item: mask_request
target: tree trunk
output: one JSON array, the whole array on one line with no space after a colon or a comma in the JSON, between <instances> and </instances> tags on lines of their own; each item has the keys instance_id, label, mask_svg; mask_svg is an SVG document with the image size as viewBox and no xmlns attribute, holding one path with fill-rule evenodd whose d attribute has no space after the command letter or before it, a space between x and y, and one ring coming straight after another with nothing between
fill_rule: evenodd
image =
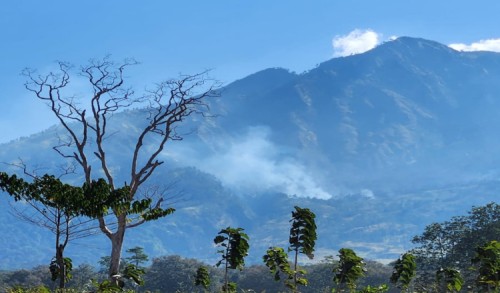
<instances>
[{"instance_id":1,"label":"tree trunk","mask_svg":"<svg viewBox=\"0 0 500 293\"><path fill-rule=\"evenodd\" d=\"M118 226L116 232L112 235L111 240L112 247L110 264L109 273L109 277L111 281L117 284L120 274L120 269L121 255L123 243L126 227L126 214L122 214L117 217L118 219Z\"/></svg>"},{"instance_id":2,"label":"tree trunk","mask_svg":"<svg viewBox=\"0 0 500 293\"><path fill-rule=\"evenodd\" d=\"M298 288L297 279L297 274L298 274L297 270L298 266L298 248L295 248L294 253L295 251L294 260L293 265L294 263L293 277L294 287L292 288L292 292L294 293L298 292L297 286Z\"/></svg>"},{"instance_id":3,"label":"tree trunk","mask_svg":"<svg viewBox=\"0 0 500 293\"><path fill-rule=\"evenodd\" d=\"M229 285L228 276L228 272L229 266L227 258L226 257L225 263L225 267L224 284L224 288L223 292L229 292L228 283ZM229 238L228 241L228 246L226 248L225 256L228 256L229 250Z\"/></svg>"},{"instance_id":4,"label":"tree trunk","mask_svg":"<svg viewBox=\"0 0 500 293\"><path fill-rule=\"evenodd\" d=\"M64 259L64 252L65 244L61 244L61 239L62 235L61 228L61 220L62 216L61 212L58 208L57 210L56 219L55 218L56 228L56 262L58 266L59 274L59 288L64 290L65 286L65 279L66 275L65 273L66 271ZM66 241L63 243L67 243L67 238L66 236Z\"/></svg>"},{"instance_id":5,"label":"tree trunk","mask_svg":"<svg viewBox=\"0 0 500 293\"><path fill-rule=\"evenodd\" d=\"M64 260L64 256L63 253L64 249L63 245L59 245L56 249L56 261L59 267L59 288L61 289L65 288L66 268Z\"/></svg>"}]
</instances>

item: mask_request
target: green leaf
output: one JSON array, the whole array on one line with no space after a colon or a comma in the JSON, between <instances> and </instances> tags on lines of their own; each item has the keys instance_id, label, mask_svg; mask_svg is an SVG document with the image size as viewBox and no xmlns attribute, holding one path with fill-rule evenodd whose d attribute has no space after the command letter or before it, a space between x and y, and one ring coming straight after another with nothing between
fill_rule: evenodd
<instances>
[{"instance_id":1,"label":"green leaf","mask_svg":"<svg viewBox=\"0 0 500 293\"><path fill-rule=\"evenodd\" d=\"M143 285L144 283L144 279L143 281L142 277L145 273L145 270L141 268L136 267L134 264L128 264L125 268L124 270L123 277L131 280L138 285Z\"/></svg>"},{"instance_id":2,"label":"green leaf","mask_svg":"<svg viewBox=\"0 0 500 293\"><path fill-rule=\"evenodd\" d=\"M208 270L206 267L199 267L196 272L195 279L195 286L199 286L201 285L204 289L208 289L211 283Z\"/></svg>"}]
</instances>

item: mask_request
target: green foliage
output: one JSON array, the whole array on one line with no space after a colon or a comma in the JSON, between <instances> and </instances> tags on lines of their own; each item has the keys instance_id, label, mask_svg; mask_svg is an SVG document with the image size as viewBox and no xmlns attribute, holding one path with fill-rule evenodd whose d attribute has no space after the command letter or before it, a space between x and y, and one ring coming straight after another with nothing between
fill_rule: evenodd
<instances>
[{"instance_id":1,"label":"green foliage","mask_svg":"<svg viewBox=\"0 0 500 293\"><path fill-rule=\"evenodd\" d=\"M29 288L35 288L43 286L48 287L53 287L54 283L50 277L50 272L48 266L38 266L30 270L22 269L9 272L5 272L1 274L0 283L0 292L4 291L8 288L24 289Z\"/></svg>"},{"instance_id":2,"label":"green foliage","mask_svg":"<svg viewBox=\"0 0 500 293\"><path fill-rule=\"evenodd\" d=\"M52 281L54 281L58 279L59 277L60 267L58 263L56 258L53 258L49 266Z\"/></svg>"},{"instance_id":3,"label":"green foliage","mask_svg":"<svg viewBox=\"0 0 500 293\"><path fill-rule=\"evenodd\" d=\"M102 273L106 275L110 265L111 261L111 257L109 256L102 256L98 262L98 263L100 267L100 273ZM120 272L122 272L126 263L124 260L121 260L120 263Z\"/></svg>"},{"instance_id":4,"label":"green foliage","mask_svg":"<svg viewBox=\"0 0 500 293\"><path fill-rule=\"evenodd\" d=\"M125 287L125 281L130 281L137 285L143 286L145 282L143 278L146 271L143 267L138 266L134 263L128 263L127 260L133 260L137 263L141 263L145 259L142 257L147 257L142 251L142 247L136 247L130 250L135 252L132 257L120 261L120 268L118 273L119 277L119 282L116 284L112 284L118 286L112 286L106 282L101 283L104 287L110 285L112 289L116 287L123 288ZM111 257L109 256L103 256L99 261L99 265L102 267L100 272L105 274L110 265Z\"/></svg>"},{"instance_id":5,"label":"green foliage","mask_svg":"<svg viewBox=\"0 0 500 293\"><path fill-rule=\"evenodd\" d=\"M499 239L500 231L500 205L493 203L489 203L484 206L474 207L469 211L467 216L457 216L448 221L440 223L434 223L427 226L422 234L414 237L412 242L419 245L410 252L415 255L417 264L419 268L419 276L417 277L416 284L423 287L434 282L434 273L441 268L455 268L461 271L464 282L464 286L471 287L477 286L478 271L469 270L470 259L476 252L476 248L490 241Z\"/></svg>"},{"instance_id":6,"label":"green foliage","mask_svg":"<svg viewBox=\"0 0 500 293\"><path fill-rule=\"evenodd\" d=\"M19 287L7 289L5 292L8 293L56 293L80 293L82 292L74 289L56 289L55 291L51 291L51 290L44 286L37 286L39 287L24 289L26 288L21 288Z\"/></svg>"},{"instance_id":7,"label":"green foliage","mask_svg":"<svg viewBox=\"0 0 500 293\"><path fill-rule=\"evenodd\" d=\"M26 182L20 178L19 178L15 175L10 175L10 177L7 173L3 172L0 172L0 190L6 192L10 195L13 196L16 201L17 201L24 197L26 191L28 187Z\"/></svg>"},{"instance_id":8,"label":"green foliage","mask_svg":"<svg viewBox=\"0 0 500 293\"><path fill-rule=\"evenodd\" d=\"M478 270L479 274L476 281L480 287L486 287L486 291L492 288L498 292L500 289L500 241L493 240L476 249L476 256L472 259L472 263L476 265Z\"/></svg>"},{"instance_id":9,"label":"green foliage","mask_svg":"<svg viewBox=\"0 0 500 293\"><path fill-rule=\"evenodd\" d=\"M56 293L80 293L82 292L74 289L60 288L59 288L52 291L48 288L45 286L41 285L31 288L25 288L18 286L14 286L13 288L9 288L5 290L5 293Z\"/></svg>"},{"instance_id":10,"label":"green foliage","mask_svg":"<svg viewBox=\"0 0 500 293\"><path fill-rule=\"evenodd\" d=\"M56 254L58 259L51 264L52 274L53 279L60 279L60 289L65 287L65 280L71 276L65 268L63 257L64 249L70 238L71 231L69 231L72 217L81 216L101 219L111 211L116 216L126 215L118 222L124 229L131 226L126 226L126 216L133 214L138 214L140 219L136 225L172 214L175 210L171 208L164 209L160 207L161 199L153 208L151 199L142 199L133 201L132 189L127 185L120 188L115 188L103 179L85 182L81 188L65 184L50 174L35 178L31 184L21 179L18 179L15 175L11 176L5 173L0 173L0 190L6 191L17 200L21 199L36 201L45 206L57 209L57 215L63 214L67 228L63 234L61 227L61 221L57 219L51 223L58 226L52 229L56 234ZM110 275L118 274L118 263L114 263L109 266ZM58 267L59 273L54 272ZM61 277L65 273L65 278Z\"/></svg>"},{"instance_id":11,"label":"green foliage","mask_svg":"<svg viewBox=\"0 0 500 293\"><path fill-rule=\"evenodd\" d=\"M292 211L291 227L289 237L289 246L288 251L295 251L293 274L293 282L286 282L287 286L291 288L295 293L298 285L307 286L308 282L304 276L307 271L298 268L298 253L305 254L310 259L314 258L314 252L315 242L317 238L315 218L315 214L307 208L302 208L295 206L295 211Z\"/></svg>"},{"instance_id":12,"label":"green foliage","mask_svg":"<svg viewBox=\"0 0 500 293\"><path fill-rule=\"evenodd\" d=\"M237 293L237 284L234 282L227 282L229 283L225 283L222 287L222 292L229 293Z\"/></svg>"},{"instance_id":13,"label":"green foliage","mask_svg":"<svg viewBox=\"0 0 500 293\"><path fill-rule=\"evenodd\" d=\"M265 255L263 256L263 260L265 264L273 275L275 281L279 281L281 279L280 274L284 274L287 280L293 280L293 272L288 261L288 256L284 249L280 247L270 247L267 251Z\"/></svg>"},{"instance_id":14,"label":"green foliage","mask_svg":"<svg viewBox=\"0 0 500 293\"><path fill-rule=\"evenodd\" d=\"M123 286L119 286L121 285L115 283L108 280L105 280L101 282L94 281L93 284L96 289L96 292L99 293L110 293L123 292Z\"/></svg>"},{"instance_id":15,"label":"green foliage","mask_svg":"<svg viewBox=\"0 0 500 293\"><path fill-rule=\"evenodd\" d=\"M67 282L72 278L72 274L71 274L73 267L71 258L66 257L62 259L62 268L61 265L56 257L54 257L51 261L49 268L51 275L52 282L62 277L60 272L64 272L65 276L64 275L65 281L66 282Z\"/></svg>"},{"instance_id":16,"label":"green foliage","mask_svg":"<svg viewBox=\"0 0 500 293\"><path fill-rule=\"evenodd\" d=\"M459 292L461 289L463 284L463 280L461 275L459 271L455 269L451 268L440 268L436 273L436 278L438 286L439 287L444 287L445 292Z\"/></svg>"},{"instance_id":17,"label":"green foliage","mask_svg":"<svg viewBox=\"0 0 500 293\"><path fill-rule=\"evenodd\" d=\"M139 265L145 263L149 260L148 256L144 253L144 249L141 247L137 246L126 250L127 254L128 253L132 255L128 257L125 260L131 263L135 264L136 268L137 267L141 266Z\"/></svg>"},{"instance_id":18,"label":"green foliage","mask_svg":"<svg viewBox=\"0 0 500 293\"><path fill-rule=\"evenodd\" d=\"M0 183L1 189L7 191L16 200L23 199L30 203L36 212L40 214L40 218L30 215L28 221L32 223L38 223L41 217L41 226L49 229L55 234L56 252L56 257L51 261L50 270L53 281L60 279L59 287L64 288L66 283L71 277L72 262L70 258L64 258L64 252L65 248L71 237L76 234L88 236L89 234L83 233L84 229L78 231L77 226L72 220L80 213L82 194L82 189L65 183L54 176L46 174L40 177L35 177L32 183L28 183L22 179L2 173L0 176Z\"/></svg>"},{"instance_id":19,"label":"green foliage","mask_svg":"<svg viewBox=\"0 0 500 293\"><path fill-rule=\"evenodd\" d=\"M16 200L24 199L25 200L35 200L49 207L57 208L64 211L68 215L72 216L78 214L82 191L80 188L64 183L54 176L46 174L40 177L34 178L33 182L29 183L15 175L10 176L4 172L0 172L0 190L7 192L10 195Z\"/></svg>"},{"instance_id":20,"label":"green foliage","mask_svg":"<svg viewBox=\"0 0 500 293\"><path fill-rule=\"evenodd\" d=\"M216 264L217 267L224 263L225 265L225 280L223 290L223 292L233 292L228 290L232 288L228 280L228 269L237 269L242 270L245 264L244 259L248 254L249 246L249 239L248 235L244 233L244 229L227 227L227 228L221 230L214 239L214 243L218 246L222 247L224 249L216 251L223 257Z\"/></svg>"},{"instance_id":21,"label":"green foliage","mask_svg":"<svg viewBox=\"0 0 500 293\"><path fill-rule=\"evenodd\" d=\"M149 221L156 220L171 214L175 212L175 208L168 208L164 209L159 207L156 207L148 209L140 216L146 221Z\"/></svg>"},{"instance_id":22,"label":"green foliage","mask_svg":"<svg viewBox=\"0 0 500 293\"><path fill-rule=\"evenodd\" d=\"M16 287L9 289L6 290L6 293L51 293L51 292L47 287L43 286L39 286L35 288L26 289L21 287L17 287L16 285Z\"/></svg>"},{"instance_id":23,"label":"green foliage","mask_svg":"<svg viewBox=\"0 0 500 293\"><path fill-rule=\"evenodd\" d=\"M144 281L142 276L145 274L145 270L142 268L140 268L133 264L127 264L125 268L123 273L122 278L127 279L132 281L137 285L144 285Z\"/></svg>"},{"instance_id":24,"label":"green foliage","mask_svg":"<svg viewBox=\"0 0 500 293\"><path fill-rule=\"evenodd\" d=\"M356 292L359 293L383 293L388 291L389 289L389 287L385 284L383 284L376 287L373 287L369 285L366 287Z\"/></svg>"},{"instance_id":25,"label":"green foliage","mask_svg":"<svg viewBox=\"0 0 500 293\"><path fill-rule=\"evenodd\" d=\"M405 253L395 262L393 274L391 276L390 281L397 285L399 281L400 286L403 290L407 290L410 284L416 273L416 266L415 257L409 253Z\"/></svg>"},{"instance_id":26,"label":"green foliage","mask_svg":"<svg viewBox=\"0 0 500 293\"><path fill-rule=\"evenodd\" d=\"M202 266L198 268L195 275L195 286L201 286L205 289L208 289L210 285L210 278L209 273L207 268L203 266Z\"/></svg>"},{"instance_id":27,"label":"green foliage","mask_svg":"<svg viewBox=\"0 0 500 293\"><path fill-rule=\"evenodd\" d=\"M159 292L164 293L187 292L221 292L224 280L224 271L196 260L173 255L154 258L147 268L144 278L145 284L138 289L139 292ZM287 279L286 275L281 275L281 282L276 282L268 267L263 264L246 266L243 271L230 270L229 281L236 282L238 286L238 292L288 292L292 291L282 282ZM35 268L28 271L23 269L22 274L11 272L0 272L0 292L5 292L5 288L12 287L18 284L26 288L35 288L41 285L51 288L55 285L50 279L48 265L42 268ZM332 261L312 264L304 265L308 273L308 286L299 288L301 293L329 293L334 285L331 281ZM73 276L64 292L80 293L85 292L96 292L99 286L97 282L92 285L91 280L101 281L107 278L107 274L99 276L97 272L98 268L94 268L89 265L78 265L73 270ZM389 279L392 268L383 264L367 261L366 266L368 270L365 277L358 282L358 290L364 290L369 286L373 290ZM206 268L210 281L209 288L205 289L201 286L195 286L195 282L197 271L201 267ZM100 287L101 292L111 289L105 287L110 284L106 281ZM128 282L126 282L126 289L133 289ZM112 286L116 292L121 292L116 287ZM392 289L391 293L398 292Z\"/></svg>"},{"instance_id":28,"label":"green foliage","mask_svg":"<svg viewBox=\"0 0 500 293\"><path fill-rule=\"evenodd\" d=\"M94 280L92 280L92 284L94 288L94 290L90 292L103 293L116 293L121 292L130 293L134 293L134 290L127 289L123 288L125 287L125 282L121 279L127 277L123 276L119 280L118 278L118 282L111 281L109 280L105 280L101 282L98 282Z\"/></svg>"},{"instance_id":29,"label":"green foliage","mask_svg":"<svg viewBox=\"0 0 500 293\"><path fill-rule=\"evenodd\" d=\"M71 288L77 292L83 292L88 291L91 287L91 281L99 279L100 277L96 269L92 266L88 264L81 264L73 269L72 272L73 277L66 285L67 288ZM103 276L107 277L107 273Z\"/></svg>"},{"instance_id":30,"label":"green foliage","mask_svg":"<svg viewBox=\"0 0 500 293\"><path fill-rule=\"evenodd\" d=\"M449 223L447 222L443 223L433 223L425 227L425 229L422 235L415 236L411 242L422 245L418 248L413 251L418 255L422 255L434 260L442 260L446 256L446 252L451 250L451 246L453 243L450 235L449 234L450 229L449 227Z\"/></svg>"},{"instance_id":31,"label":"green foliage","mask_svg":"<svg viewBox=\"0 0 500 293\"><path fill-rule=\"evenodd\" d=\"M139 214L146 221L154 220L171 214L176 210L172 208L164 209L158 206L152 207L152 199L143 199L132 201L131 196L131 190L128 185L114 189L103 179L94 180L89 183L84 183L81 188L64 183L53 175L46 174L40 177L35 178L31 184L15 175L10 176L4 172L0 172L0 190L5 191L17 200L22 199L38 201L45 205L58 208L64 210L66 214L77 216L86 216L92 218L97 218L107 215L111 208L117 215L124 214Z\"/></svg>"},{"instance_id":32,"label":"green foliage","mask_svg":"<svg viewBox=\"0 0 500 293\"><path fill-rule=\"evenodd\" d=\"M292 211L292 219L289 221L292 223L290 231L289 240L289 251L295 251L304 254L311 259L314 257L313 251L314 253L315 242L317 238L315 218L315 214L306 208L301 208L295 205L295 211Z\"/></svg>"},{"instance_id":33,"label":"green foliage","mask_svg":"<svg viewBox=\"0 0 500 293\"><path fill-rule=\"evenodd\" d=\"M362 257L357 256L355 252L351 249L345 248L339 249L339 261L338 265L334 267L333 271L335 274L333 281L337 284L339 289L343 285L347 285L351 292L355 292L357 280L365 274L365 264Z\"/></svg>"},{"instance_id":34,"label":"green foliage","mask_svg":"<svg viewBox=\"0 0 500 293\"><path fill-rule=\"evenodd\" d=\"M274 276L269 272L269 268L263 265L253 265L247 266L244 270L233 275L231 279L237 281L238 287L240 292L282 292L286 292L287 288L283 282L279 282L275 281Z\"/></svg>"},{"instance_id":35,"label":"green foliage","mask_svg":"<svg viewBox=\"0 0 500 293\"><path fill-rule=\"evenodd\" d=\"M217 262L216 266L220 266L223 262L226 264L228 268L233 269L238 269L242 270L245 264L244 259L248 254L249 247L248 243L249 239L248 235L244 233L244 229L240 228L234 228L228 227L223 229L218 233L219 235L214 238L214 243L219 246L225 248L217 252L222 254L222 259Z\"/></svg>"},{"instance_id":36,"label":"green foliage","mask_svg":"<svg viewBox=\"0 0 500 293\"><path fill-rule=\"evenodd\" d=\"M153 207L151 198L132 200L131 197L131 188L127 185L113 190L109 184L104 179L100 178L99 180L93 180L90 184L86 183L82 186L82 194L83 196L79 206L81 214L92 218L96 218L106 216L111 209L117 215L125 214L130 215L139 214L143 220L148 221L156 220L171 214L176 210L173 208L162 209L159 205Z\"/></svg>"},{"instance_id":37,"label":"green foliage","mask_svg":"<svg viewBox=\"0 0 500 293\"><path fill-rule=\"evenodd\" d=\"M81 214L93 218L98 218L103 216L107 214L110 206L114 205L114 202L120 201L120 199L110 196L112 195L111 188L107 182L102 178L97 180L93 180L89 183L85 182L82 187L82 199ZM114 197L121 193L113 193Z\"/></svg>"},{"instance_id":38,"label":"green foliage","mask_svg":"<svg viewBox=\"0 0 500 293\"><path fill-rule=\"evenodd\" d=\"M297 285L306 286L308 285L308 281L307 278L303 277L306 275L307 271L304 269L297 269L295 270L294 271L294 284L292 284L289 282L286 283L287 287L291 288L295 290L297 289Z\"/></svg>"},{"instance_id":39,"label":"green foliage","mask_svg":"<svg viewBox=\"0 0 500 293\"><path fill-rule=\"evenodd\" d=\"M223 273L212 266L207 266L203 263L194 259L185 258L175 255L154 258L145 275L144 274L145 285L141 287L142 291L160 292L164 293L185 292L196 292L200 290L195 285L195 276L199 267L205 267L208 271L211 280L209 292L218 292L221 286L221 281L223 278Z\"/></svg>"}]
</instances>

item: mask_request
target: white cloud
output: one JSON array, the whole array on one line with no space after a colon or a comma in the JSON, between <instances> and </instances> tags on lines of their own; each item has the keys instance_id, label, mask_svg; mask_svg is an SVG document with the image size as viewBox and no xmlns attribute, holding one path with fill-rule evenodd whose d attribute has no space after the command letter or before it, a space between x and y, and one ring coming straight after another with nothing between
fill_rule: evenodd
<instances>
[{"instance_id":1,"label":"white cloud","mask_svg":"<svg viewBox=\"0 0 500 293\"><path fill-rule=\"evenodd\" d=\"M362 196L363 196L369 199L374 199L375 197L375 195L373 191L369 189L362 189L360 192Z\"/></svg>"},{"instance_id":2,"label":"white cloud","mask_svg":"<svg viewBox=\"0 0 500 293\"><path fill-rule=\"evenodd\" d=\"M334 50L334 56L336 57L345 56L362 53L374 48L380 43L380 39L381 35L377 33L370 29L366 30L355 29L347 35L341 36L336 36L332 42Z\"/></svg>"},{"instance_id":3,"label":"white cloud","mask_svg":"<svg viewBox=\"0 0 500 293\"><path fill-rule=\"evenodd\" d=\"M481 40L477 42L472 43L468 45L467 44L459 43L450 44L449 47L459 51L487 51L500 52L500 39L488 39L486 40Z\"/></svg>"}]
</instances>

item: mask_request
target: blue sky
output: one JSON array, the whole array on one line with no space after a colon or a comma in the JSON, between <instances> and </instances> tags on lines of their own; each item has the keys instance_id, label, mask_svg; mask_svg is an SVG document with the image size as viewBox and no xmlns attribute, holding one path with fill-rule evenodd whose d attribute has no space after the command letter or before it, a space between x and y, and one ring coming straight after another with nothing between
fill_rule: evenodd
<instances>
[{"instance_id":1,"label":"blue sky","mask_svg":"<svg viewBox=\"0 0 500 293\"><path fill-rule=\"evenodd\" d=\"M500 19L497 14L500 9L500 2L491 0L484 1L372 0L329 1L267 0L221 0L165 1L97 0L75 1L5 0L0 8L0 103L2 110L0 117L0 143L41 131L55 123L47 108L24 89L21 70L26 67L36 68L43 72L51 68L56 60L68 61L76 65L84 64L89 58L98 58L110 54L117 60L132 56L142 64L129 72L138 88L184 73L189 74L213 68L211 75L226 84L260 70L271 67L283 67L299 73L312 68L317 64L338 56L366 51L381 42L400 36L420 37L440 42L461 50L485 50L500 51Z\"/></svg>"}]
</instances>

